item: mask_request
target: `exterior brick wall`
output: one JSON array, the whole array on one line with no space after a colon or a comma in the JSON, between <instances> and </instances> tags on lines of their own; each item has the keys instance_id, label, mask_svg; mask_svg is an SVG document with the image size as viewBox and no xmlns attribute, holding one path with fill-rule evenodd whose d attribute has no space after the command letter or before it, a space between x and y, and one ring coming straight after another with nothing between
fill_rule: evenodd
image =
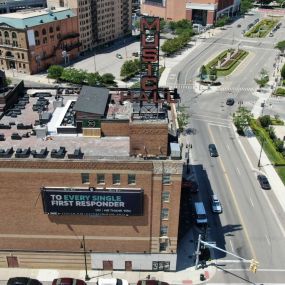
<instances>
[{"instance_id":1,"label":"exterior brick wall","mask_svg":"<svg viewBox=\"0 0 285 285\"><path fill-rule=\"evenodd\" d=\"M214 24L215 16L215 12L213 11L207 11L207 24Z\"/></svg>"},{"instance_id":2,"label":"exterior brick wall","mask_svg":"<svg viewBox=\"0 0 285 285\"><path fill-rule=\"evenodd\" d=\"M130 124L130 155L139 155L141 154L145 156L167 155L168 137L168 128L167 124Z\"/></svg>"},{"instance_id":3,"label":"exterior brick wall","mask_svg":"<svg viewBox=\"0 0 285 285\"><path fill-rule=\"evenodd\" d=\"M103 121L101 124L102 137L103 136L129 136L129 121L120 121L116 122L112 121Z\"/></svg>"},{"instance_id":4,"label":"exterior brick wall","mask_svg":"<svg viewBox=\"0 0 285 285\"><path fill-rule=\"evenodd\" d=\"M169 185L162 185L162 174L154 174L154 166L152 161L88 162L73 162L65 161L55 162L46 160L42 162L37 161L11 160L0 161L0 201L1 215L6 218L0 220L0 231L2 235L0 242L0 250L26 250L31 253L35 250L49 251L80 252L80 243L84 234L85 236L87 250L94 252L159 252L159 242L155 248L151 245L153 240L157 240L160 234L162 199L161 194L164 189L171 192L170 202L162 206L170 209L169 220L162 222L167 224L169 228L169 234L171 238L177 239L181 181L181 173L173 174L170 178L174 181ZM121 177L119 188L144 188L144 216L105 216L97 217L77 215L50 215L44 214L40 191L41 187L103 187L97 184L96 173L105 173L105 187L115 187L112 183L112 173L119 173ZM128 185L128 173L136 173L136 185ZM82 184L81 173L89 173L90 184ZM36 260L31 260L31 267L33 263Z\"/></svg>"}]
</instances>

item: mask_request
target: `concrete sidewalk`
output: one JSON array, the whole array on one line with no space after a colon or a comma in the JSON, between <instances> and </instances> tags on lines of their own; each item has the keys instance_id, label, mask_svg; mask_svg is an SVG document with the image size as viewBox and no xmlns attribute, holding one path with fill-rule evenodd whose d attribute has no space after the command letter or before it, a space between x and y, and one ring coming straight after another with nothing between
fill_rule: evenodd
<instances>
[{"instance_id":1,"label":"concrete sidewalk","mask_svg":"<svg viewBox=\"0 0 285 285\"><path fill-rule=\"evenodd\" d=\"M125 279L131 284L137 284L138 280L146 279L148 276L152 279L164 281L172 285L189 284L198 284L203 283L200 279L200 274L204 275L206 279L205 282L214 276L216 269L217 268L213 266L209 266L208 268L195 270L194 268L188 268L184 270L177 272L161 272L119 271L107 271L89 270L87 275L91 278L88 284L92 284L96 282L98 277L105 278L116 278ZM7 280L12 277L26 277L35 278L43 282L50 282L56 278L68 277L80 279L85 280L85 270L66 270L44 269L36 269L14 268L0 268L0 284L6 285Z\"/></svg>"}]
</instances>

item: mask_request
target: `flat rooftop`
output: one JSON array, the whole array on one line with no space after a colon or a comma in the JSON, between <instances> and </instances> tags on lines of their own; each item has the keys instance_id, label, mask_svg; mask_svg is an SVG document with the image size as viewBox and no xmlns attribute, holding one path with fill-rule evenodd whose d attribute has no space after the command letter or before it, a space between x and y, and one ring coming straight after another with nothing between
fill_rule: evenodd
<instances>
[{"instance_id":1,"label":"flat rooftop","mask_svg":"<svg viewBox=\"0 0 285 285\"><path fill-rule=\"evenodd\" d=\"M11 158L15 158L16 149L24 150L29 148L39 153L42 149L47 148L48 152L46 159L56 159L51 157L51 153L53 149L59 150L61 146L66 148L66 154L64 159L68 159L68 154L73 154L79 147L84 155L84 159L130 159L129 150L130 152L130 141L129 137L87 137L80 133L61 133L57 132L58 128L66 130L71 129L75 130L76 128L74 112L72 109L79 97L78 91L70 92L63 91L59 98L55 95L45 98L50 103L45 111L41 111L33 110L33 106L37 103L38 97L31 97L35 90L27 90L27 94L20 98L18 103L22 100L28 101L23 108L20 109L21 113L15 117L11 117L14 107L10 108L0 120L0 124L12 127L9 129L0 128L0 136L4 134L5 140L0 141L0 149L6 150L13 147L14 152ZM118 95L115 93L111 95L106 114L106 119L117 120L130 120L133 111L137 109L136 103L125 101L120 103ZM39 137L33 132L38 128L47 128L47 134ZM35 126L41 117L50 118L49 122L41 126L39 125ZM155 120L151 119L145 119L141 121L150 123L157 122L166 122L167 118ZM22 124L25 126L32 125L33 129L18 129L17 124ZM21 139L17 140L11 138L13 133L18 133ZM30 155L27 159L38 159ZM38 92L50 92L47 90L38 90ZM56 94L56 90L54 89L49 93ZM57 105L58 101L62 102L62 106Z\"/></svg>"},{"instance_id":2,"label":"flat rooftop","mask_svg":"<svg viewBox=\"0 0 285 285\"><path fill-rule=\"evenodd\" d=\"M81 148L81 150L84 154L84 158L88 159L101 158L129 157L129 148L130 146L129 137L103 137L99 138L93 137L85 137L81 134L59 134L52 132L48 132L47 136L43 138L39 138L35 135L31 135L28 137L24 137L20 140L15 140L11 138L12 133L17 133L21 136L32 132L32 129L17 129L17 124L32 125L38 120L40 115L37 111L33 111L33 105L36 104L38 98L29 96L29 103L27 103L24 109L21 109L21 114L14 118L13 117L4 115L0 120L0 124L11 125L11 129L0 129L0 134L4 134L5 138L5 141L0 141L0 149L5 149L12 147L15 152L18 148L25 149L29 148L38 152L42 149L47 147L49 153L47 157L49 159L52 149L59 149L61 146L66 148L67 153L73 153L76 149ZM61 122L67 110L66 106L71 102L77 100L78 96L76 93L72 95L63 95L63 107L54 108L53 103L55 100L55 96L45 98L49 100L48 110L41 114L48 113L52 114L51 121L46 125L52 124L53 117L57 115L58 122L58 126L61 126ZM73 126L67 122L65 126L66 128L75 126ZM34 159L31 155L29 158ZM64 158L67 159L67 154ZM14 157L15 153L11 156Z\"/></svg>"}]
</instances>

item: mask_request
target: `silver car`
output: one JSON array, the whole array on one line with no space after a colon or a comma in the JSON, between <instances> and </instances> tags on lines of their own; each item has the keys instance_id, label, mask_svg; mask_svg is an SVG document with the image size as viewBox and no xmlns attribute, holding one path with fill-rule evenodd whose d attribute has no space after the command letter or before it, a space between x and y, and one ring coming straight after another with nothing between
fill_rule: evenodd
<instances>
[{"instance_id":1,"label":"silver car","mask_svg":"<svg viewBox=\"0 0 285 285\"><path fill-rule=\"evenodd\" d=\"M217 196L217 194L216 196L215 194L211 196L211 204L212 212L215 213L222 213L222 206L220 201Z\"/></svg>"}]
</instances>

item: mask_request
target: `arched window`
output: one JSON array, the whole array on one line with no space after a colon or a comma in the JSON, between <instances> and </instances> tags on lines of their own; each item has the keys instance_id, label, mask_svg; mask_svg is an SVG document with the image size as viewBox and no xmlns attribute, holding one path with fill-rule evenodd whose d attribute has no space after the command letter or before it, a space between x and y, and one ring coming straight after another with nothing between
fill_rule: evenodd
<instances>
[{"instance_id":1,"label":"arched window","mask_svg":"<svg viewBox=\"0 0 285 285\"><path fill-rule=\"evenodd\" d=\"M35 37L39 37L39 32L37 31L34 32Z\"/></svg>"},{"instance_id":2,"label":"arched window","mask_svg":"<svg viewBox=\"0 0 285 285\"><path fill-rule=\"evenodd\" d=\"M46 35L46 29L42 29L42 35Z\"/></svg>"},{"instance_id":3,"label":"arched window","mask_svg":"<svg viewBox=\"0 0 285 285\"><path fill-rule=\"evenodd\" d=\"M12 32L12 37L13 39L17 38L17 34L14 32Z\"/></svg>"},{"instance_id":4,"label":"arched window","mask_svg":"<svg viewBox=\"0 0 285 285\"><path fill-rule=\"evenodd\" d=\"M2 34L0 30L0 37L2 37Z\"/></svg>"},{"instance_id":5,"label":"arched window","mask_svg":"<svg viewBox=\"0 0 285 285\"><path fill-rule=\"evenodd\" d=\"M53 27L49 27L49 33L53 33Z\"/></svg>"},{"instance_id":6,"label":"arched window","mask_svg":"<svg viewBox=\"0 0 285 285\"><path fill-rule=\"evenodd\" d=\"M4 33L4 36L9 38L9 34L6 30Z\"/></svg>"}]
</instances>

